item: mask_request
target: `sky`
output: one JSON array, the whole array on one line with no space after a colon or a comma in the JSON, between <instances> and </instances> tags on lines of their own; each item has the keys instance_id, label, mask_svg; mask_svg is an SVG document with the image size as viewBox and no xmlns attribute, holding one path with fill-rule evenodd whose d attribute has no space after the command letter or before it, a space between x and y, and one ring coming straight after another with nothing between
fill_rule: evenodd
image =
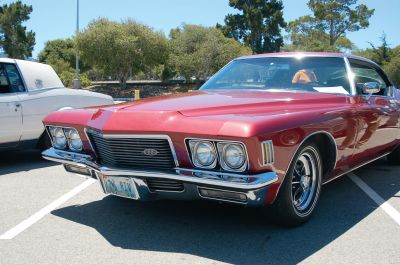
<instances>
[{"instance_id":1,"label":"sky","mask_svg":"<svg viewBox=\"0 0 400 265\"><path fill-rule=\"evenodd\" d=\"M162 30L167 36L171 29L180 26L183 22L191 24L200 24L206 26L213 26L217 23L222 24L227 13L236 13L228 4L229 0L111 0L80 0L80 29L84 28L90 21L99 17L105 17L115 21L119 21L130 18L148 25L157 30ZM34 59L43 48L46 41L61 38L67 38L74 35L76 27L76 0L22 0L22 2L33 6L30 20L25 23L28 29L33 30L36 34L36 43L33 55ZM346 34L358 48L369 48L369 42L379 45L381 33L386 32L388 43L392 46L400 45L400 36L399 31L400 21L398 17L400 13L400 0L359 0L359 2L375 9L375 14L370 20L370 28ZM310 12L307 6L307 0L283 0L284 6L284 17L286 21L291 21ZM3 0L0 3L9 3L14 1Z\"/></svg>"}]
</instances>

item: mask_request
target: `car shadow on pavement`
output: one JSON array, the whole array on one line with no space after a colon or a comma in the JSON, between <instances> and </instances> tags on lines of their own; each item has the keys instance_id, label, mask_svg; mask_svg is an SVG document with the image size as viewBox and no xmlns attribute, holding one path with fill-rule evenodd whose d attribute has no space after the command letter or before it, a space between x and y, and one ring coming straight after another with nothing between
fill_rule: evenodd
<instances>
[{"instance_id":1,"label":"car shadow on pavement","mask_svg":"<svg viewBox=\"0 0 400 265\"><path fill-rule=\"evenodd\" d=\"M31 149L33 150L18 151L6 152L0 153L0 175L25 171L57 165L57 164L43 159L39 150Z\"/></svg>"},{"instance_id":2,"label":"car shadow on pavement","mask_svg":"<svg viewBox=\"0 0 400 265\"><path fill-rule=\"evenodd\" d=\"M142 203L110 196L105 197L101 200L82 205L77 205L61 208L51 213L55 215L94 228L113 246L126 249L182 253L194 255L223 262L238 264L291 264L298 263L320 250L325 246L332 242L373 212L378 207L347 177L343 177L324 186L320 203L315 214L308 223L300 227L288 229L279 227L266 222L262 214L256 209L247 208L225 204L219 204L208 201L189 202L175 201L165 201ZM400 178L396 178L396 189L383 196L392 196L399 191L400 183ZM368 167L380 167L379 161Z\"/></svg>"}]
</instances>

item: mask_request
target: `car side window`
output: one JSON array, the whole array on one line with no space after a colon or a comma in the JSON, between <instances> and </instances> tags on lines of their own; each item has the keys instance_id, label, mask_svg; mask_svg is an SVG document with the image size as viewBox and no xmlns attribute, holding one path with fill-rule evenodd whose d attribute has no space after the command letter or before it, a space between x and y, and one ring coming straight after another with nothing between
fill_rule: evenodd
<instances>
[{"instance_id":1,"label":"car side window","mask_svg":"<svg viewBox=\"0 0 400 265\"><path fill-rule=\"evenodd\" d=\"M0 65L0 94L11 93L11 91L8 78L5 70L3 65L1 63Z\"/></svg>"},{"instance_id":2,"label":"car side window","mask_svg":"<svg viewBox=\"0 0 400 265\"><path fill-rule=\"evenodd\" d=\"M18 70L14 64L4 64L4 67L7 74L11 89L12 92L15 93L19 92L23 92L25 91L23 83L19 73Z\"/></svg>"},{"instance_id":3,"label":"car side window","mask_svg":"<svg viewBox=\"0 0 400 265\"><path fill-rule=\"evenodd\" d=\"M390 83L387 78L384 74L382 70L378 68L367 62L356 60L351 59L349 60L354 76L354 80L357 90L357 94L362 94L362 88L365 83L374 82L378 83L382 89L379 93L375 94L385 96L390 93L389 89Z\"/></svg>"}]
</instances>

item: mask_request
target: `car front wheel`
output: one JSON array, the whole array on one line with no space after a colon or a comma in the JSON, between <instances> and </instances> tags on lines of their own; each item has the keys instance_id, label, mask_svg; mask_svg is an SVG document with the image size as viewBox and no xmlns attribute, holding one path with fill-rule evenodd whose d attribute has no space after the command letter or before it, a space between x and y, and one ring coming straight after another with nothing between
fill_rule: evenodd
<instances>
[{"instance_id":1,"label":"car front wheel","mask_svg":"<svg viewBox=\"0 0 400 265\"><path fill-rule=\"evenodd\" d=\"M294 157L287 173L276 200L272 206L273 216L278 223L287 226L297 226L307 221L313 213L318 201L321 189L322 175L322 165L320 155L317 146L311 143L308 143L299 148L299 150Z\"/></svg>"},{"instance_id":2,"label":"car front wheel","mask_svg":"<svg viewBox=\"0 0 400 265\"><path fill-rule=\"evenodd\" d=\"M50 138L46 131L41 135L41 136L38 142L37 146L40 151L43 151L51 147L52 147L51 139Z\"/></svg>"},{"instance_id":3,"label":"car front wheel","mask_svg":"<svg viewBox=\"0 0 400 265\"><path fill-rule=\"evenodd\" d=\"M400 165L400 146L398 147L391 153L387 156L388 162L392 165Z\"/></svg>"}]
</instances>

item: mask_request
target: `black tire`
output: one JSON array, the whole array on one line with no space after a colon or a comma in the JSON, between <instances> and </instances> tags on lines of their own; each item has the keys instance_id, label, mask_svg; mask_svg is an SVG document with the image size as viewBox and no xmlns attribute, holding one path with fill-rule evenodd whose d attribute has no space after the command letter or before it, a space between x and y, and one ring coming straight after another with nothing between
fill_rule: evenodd
<instances>
[{"instance_id":1,"label":"black tire","mask_svg":"<svg viewBox=\"0 0 400 265\"><path fill-rule=\"evenodd\" d=\"M389 164L394 165L400 165L400 146L398 147L391 153L387 156L387 157Z\"/></svg>"},{"instance_id":2,"label":"black tire","mask_svg":"<svg viewBox=\"0 0 400 265\"><path fill-rule=\"evenodd\" d=\"M317 146L312 143L307 143L302 145L295 155L283 182L278 195L274 203L271 207L271 215L273 219L278 225L289 226L297 226L302 224L309 220L315 209L318 202L322 184L322 167L321 156Z\"/></svg>"},{"instance_id":3,"label":"black tire","mask_svg":"<svg viewBox=\"0 0 400 265\"><path fill-rule=\"evenodd\" d=\"M43 151L47 149L52 147L52 145L51 140L47 132L45 130L41 136L38 142L38 144L37 146L40 151Z\"/></svg>"}]
</instances>

